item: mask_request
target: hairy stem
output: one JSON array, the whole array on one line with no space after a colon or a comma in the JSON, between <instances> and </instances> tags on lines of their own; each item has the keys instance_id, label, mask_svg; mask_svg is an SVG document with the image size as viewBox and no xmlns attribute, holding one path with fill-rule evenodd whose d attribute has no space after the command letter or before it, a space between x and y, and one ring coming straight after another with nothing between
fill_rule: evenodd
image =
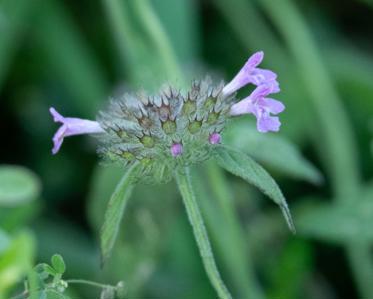
<instances>
[{"instance_id":1,"label":"hairy stem","mask_svg":"<svg viewBox=\"0 0 373 299\"><path fill-rule=\"evenodd\" d=\"M206 172L212 194L215 200L211 205L214 205L216 211L221 218L224 219L225 233L228 237L229 242L220 242L224 250L224 257L226 260L228 269L232 271L232 276L236 283L241 293L240 295L245 298L250 298L257 299L264 298L264 294L254 274L254 266L250 256L250 248L246 241L245 234L240 225L238 217L236 213L231 191L228 185L222 169L216 165L213 161L209 161L207 164ZM235 254L230 254L232 246L235 248ZM221 228L215 227L215 231Z\"/></svg>"},{"instance_id":2,"label":"hairy stem","mask_svg":"<svg viewBox=\"0 0 373 299\"><path fill-rule=\"evenodd\" d=\"M227 288L222 280L216 265L207 233L201 213L195 197L194 191L190 177L189 168L185 168L185 173L176 173L176 179L187 213L188 217L193 229L194 234L202 259L206 271L211 283L217 292L219 297L222 299L232 298Z\"/></svg>"}]
</instances>

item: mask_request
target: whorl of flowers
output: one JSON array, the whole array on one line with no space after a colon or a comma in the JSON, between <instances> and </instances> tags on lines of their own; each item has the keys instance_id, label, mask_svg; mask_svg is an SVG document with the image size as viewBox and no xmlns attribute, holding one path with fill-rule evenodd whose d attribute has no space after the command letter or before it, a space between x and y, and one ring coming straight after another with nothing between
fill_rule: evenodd
<instances>
[{"instance_id":1,"label":"whorl of flowers","mask_svg":"<svg viewBox=\"0 0 373 299\"><path fill-rule=\"evenodd\" d=\"M75 118L64 118L53 108L49 109L55 121L63 124L53 138L54 143L53 154L57 153L62 143L64 137L81 134L96 134L100 143L99 152L106 161L115 162L127 166L137 162L142 166L141 179L149 179L153 182L162 182L172 178L173 171L179 167L203 161L209 158L212 148L221 142L221 134L228 119L232 116L250 113L257 117L257 128L259 132L278 131L280 126L279 118L270 114L280 114L284 109L282 102L266 97L270 94L280 92L277 76L273 71L257 68L263 58L263 52L257 52L249 58L245 65L229 84L214 85L209 78L199 81L194 81L188 91L183 92L170 86L161 89L158 95L149 95L144 92L133 94L125 94L120 98L112 100L107 110L100 113L97 122ZM235 92L250 83L256 86L251 95L235 103Z\"/></svg>"}]
</instances>

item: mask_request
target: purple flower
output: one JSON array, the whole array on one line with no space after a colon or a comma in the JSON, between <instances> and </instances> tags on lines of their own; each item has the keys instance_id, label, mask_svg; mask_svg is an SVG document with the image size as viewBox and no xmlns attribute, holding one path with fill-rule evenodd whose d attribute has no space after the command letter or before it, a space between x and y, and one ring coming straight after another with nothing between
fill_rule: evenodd
<instances>
[{"instance_id":1,"label":"purple flower","mask_svg":"<svg viewBox=\"0 0 373 299\"><path fill-rule=\"evenodd\" d=\"M278 117L274 116L271 116L271 113L275 115L282 112L286 108L281 102L274 99L269 98L265 97L273 92L273 86L269 85L260 85L252 92L250 96L233 105L230 112L231 115L239 115L243 114L250 113L255 115L257 119L257 128L259 132L278 131L281 124Z\"/></svg>"},{"instance_id":2,"label":"purple flower","mask_svg":"<svg viewBox=\"0 0 373 299\"><path fill-rule=\"evenodd\" d=\"M83 134L103 133L104 131L100 126L98 122L83 119L75 118L64 117L57 112L52 106L49 110L55 122L59 122L63 124L57 131L53 138L54 146L51 153L55 154L58 152L63 142L64 137Z\"/></svg>"},{"instance_id":3,"label":"purple flower","mask_svg":"<svg viewBox=\"0 0 373 299\"><path fill-rule=\"evenodd\" d=\"M221 136L220 134L215 132L216 133L212 133L209 137L209 140L210 144L217 144L221 142Z\"/></svg>"},{"instance_id":4,"label":"purple flower","mask_svg":"<svg viewBox=\"0 0 373 299\"><path fill-rule=\"evenodd\" d=\"M175 157L181 155L183 151L183 147L182 144L178 143L174 143L171 147L171 153L173 157Z\"/></svg>"},{"instance_id":5,"label":"purple flower","mask_svg":"<svg viewBox=\"0 0 373 299\"><path fill-rule=\"evenodd\" d=\"M273 72L269 70L258 68L257 67L262 61L265 54L261 51L253 54L248 60L243 67L235 77L224 87L222 91L224 95L230 95L246 85L250 83L257 86L265 84L272 86L272 93L278 92L280 91L278 82L277 81L277 75Z\"/></svg>"}]
</instances>

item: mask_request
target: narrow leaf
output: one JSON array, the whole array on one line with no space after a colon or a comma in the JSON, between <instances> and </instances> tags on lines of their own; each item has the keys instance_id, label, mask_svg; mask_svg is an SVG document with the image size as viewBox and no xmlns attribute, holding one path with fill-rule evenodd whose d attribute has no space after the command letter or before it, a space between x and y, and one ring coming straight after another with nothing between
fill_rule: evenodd
<instances>
[{"instance_id":1,"label":"narrow leaf","mask_svg":"<svg viewBox=\"0 0 373 299\"><path fill-rule=\"evenodd\" d=\"M289 209L286 200L277 184L271 176L267 172L267 171L246 154L223 146L216 149L216 158L220 166L233 174L242 178L259 189L265 194L279 205L290 229L295 234L295 229Z\"/></svg>"},{"instance_id":2,"label":"narrow leaf","mask_svg":"<svg viewBox=\"0 0 373 299\"><path fill-rule=\"evenodd\" d=\"M133 164L127 171L123 176L117 186L109 201L107 209L105 213L104 222L101 231L100 235L101 243L101 260L102 266L110 255L114 245L119 229L120 224L127 201L131 194L133 187L133 179L137 169L137 164Z\"/></svg>"},{"instance_id":3,"label":"narrow leaf","mask_svg":"<svg viewBox=\"0 0 373 299\"><path fill-rule=\"evenodd\" d=\"M211 283L217 292L220 299L225 299L232 298L223 281L222 280L216 265L211 247L203 219L195 196L194 191L190 177L189 169L185 168L185 173L176 173L176 179L188 216L188 218L193 229L194 234L202 259L206 271Z\"/></svg>"},{"instance_id":4,"label":"narrow leaf","mask_svg":"<svg viewBox=\"0 0 373 299\"><path fill-rule=\"evenodd\" d=\"M259 133L256 129L247 126L246 119L245 123L237 121L230 125L230 126L225 134L225 139L233 148L238 148L251 156L256 160L284 174L297 179L302 179L317 185L323 183L323 178L319 170L315 167L304 157L302 155L296 146L284 138L278 136ZM276 150L276 155L273 154L274 147Z\"/></svg>"}]
</instances>

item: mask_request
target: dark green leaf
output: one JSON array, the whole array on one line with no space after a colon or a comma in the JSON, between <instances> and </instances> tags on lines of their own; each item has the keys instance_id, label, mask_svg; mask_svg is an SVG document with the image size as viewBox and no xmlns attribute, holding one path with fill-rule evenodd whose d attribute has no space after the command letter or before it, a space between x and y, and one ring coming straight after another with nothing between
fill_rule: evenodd
<instances>
[{"instance_id":1,"label":"dark green leaf","mask_svg":"<svg viewBox=\"0 0 373 299\"><path fill-rule=\"evenodd\" d=\"M265 194L279 205L291 231L295 233L295 228L292 219L286 200L277 184L271 176L262 167L246 154L229 148L221 146L216 149L216 158L221 167L222 167L233 174L242 178L259 189Z\"/></svg>"},{"instance_id":2,"label":"dark green leaf","mask_svg":"<svg viewBox=\"0 0 373 299\"><path fill-rule=\"evenodd\" d=\"M133 188L133 179L135 176L138 168L137 164L135 164L129 168L123 176L121 180L116 187L116 188L110 199L107 209L105 213L104 222L100 233L101 245L102 265L109 257L113 248L119 229L120 223L122 219L126 203L130 196Z\"/></svg>"}]
</instances>

